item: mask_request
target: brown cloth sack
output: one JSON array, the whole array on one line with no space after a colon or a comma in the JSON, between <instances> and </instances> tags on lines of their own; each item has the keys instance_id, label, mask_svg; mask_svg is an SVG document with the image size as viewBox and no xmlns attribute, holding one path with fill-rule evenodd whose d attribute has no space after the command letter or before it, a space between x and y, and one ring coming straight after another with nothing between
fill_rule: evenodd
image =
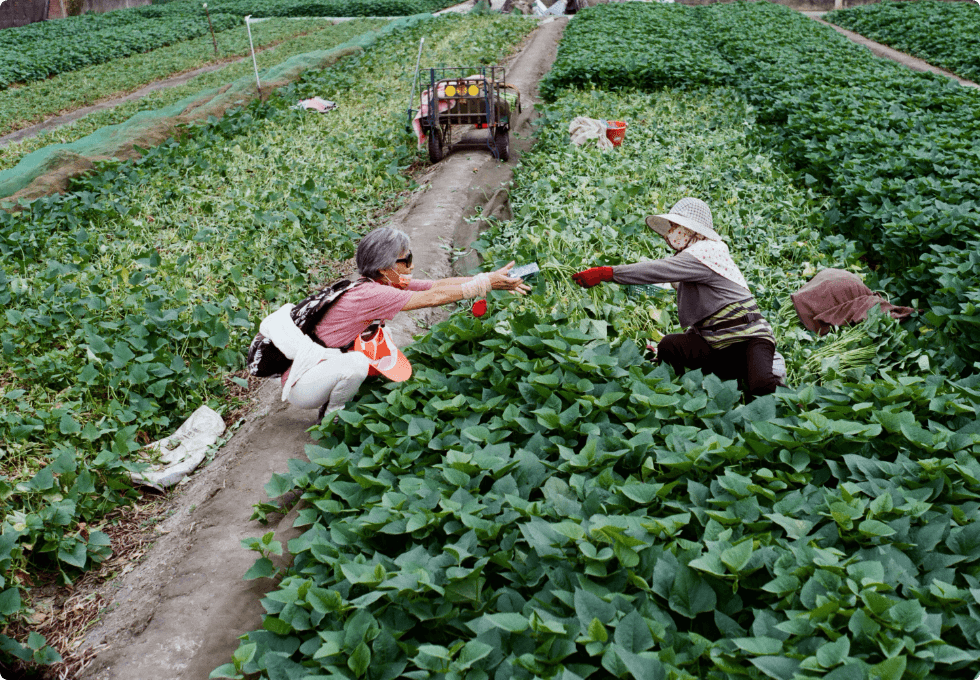
<instances>
[{"instance_id":1,"label":"brown cloth sack","mask_svg":"<svg viewBox=\"0 0 980 680\"><path fill-rule=\"evenodd\" d=\"M913 308L893 305L884 298L870 290L856 274L841 269L826 269L821 271L795 293L790 295L798 315L806 328L820 335L827 333L834 326L842 326L861 322L865 320L870 309L877 305L881 306L882 312L890 313L893 318L903 321L914 312Z\"/></svg>"}]
</instances>

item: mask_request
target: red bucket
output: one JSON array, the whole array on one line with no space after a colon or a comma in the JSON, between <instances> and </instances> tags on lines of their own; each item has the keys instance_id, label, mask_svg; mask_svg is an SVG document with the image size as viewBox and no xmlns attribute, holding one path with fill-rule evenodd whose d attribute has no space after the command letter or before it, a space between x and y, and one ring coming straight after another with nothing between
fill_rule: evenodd
<instances>
[{"instance_id":1,"label":"red bucket","mask_svg":"<svg viewBox=\"0 0 980 680\"><path fill-rule=\"evenodd\" d=\"M613 146L620 146L624 139L628 125L625 121L607 121L606 137L612 142Z\"/></svg>"}]
</instances>

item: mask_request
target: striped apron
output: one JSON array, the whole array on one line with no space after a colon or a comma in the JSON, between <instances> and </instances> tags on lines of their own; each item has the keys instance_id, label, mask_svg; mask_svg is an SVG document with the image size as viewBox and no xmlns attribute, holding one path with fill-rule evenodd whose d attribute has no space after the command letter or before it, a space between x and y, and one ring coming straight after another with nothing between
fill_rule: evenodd
<instances>
[{"instance_id":1,"label":"striped apron","mask_svg":"<svg viewBox=\"0 0 980 680\"><path fill-rule=\"evenodd\" d=\"M702 336L712 349L721 349L736 343L755 338L767 339L775 345L775 341L772 329L763 316L753 296L728 305L694 325L692 330Z\"/></svg>"}]
</instances>

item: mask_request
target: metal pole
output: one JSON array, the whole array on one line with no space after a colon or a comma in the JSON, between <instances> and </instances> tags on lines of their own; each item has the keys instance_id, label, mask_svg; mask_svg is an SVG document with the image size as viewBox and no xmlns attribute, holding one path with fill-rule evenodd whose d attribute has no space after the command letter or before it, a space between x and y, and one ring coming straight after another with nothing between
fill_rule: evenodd
<instances>
[{"instance_id":1,"label":"metal pole","mask_svg":"<svg viewBox=\"0 0 980 680\"><path fill-rule=\"evenodd\" d=\"M261 89L259 77L252 39L252 36L250 30L250 23L249 23L251 15L247 15L244 17L246 25L249 39L254 71L256 79L258 93L261 99Z\"/></svg>"},{"instance_id":2,"label":"metal pole","mask_svg":"<svg viewBox=\"0 0 980 680\"><path fill-rule=\"evenodd\" d=\"M418 78L418 72L424 41L424 37L421 37L413 81L413 86L410 94L410 98L408 110L408 128L411 129L412 119L412 106L414 99Z\"/></svg>"},{"instance_id":3,"label":"metal pole","mask_svg":"<svg viewBox=\"0 0 980 680\"><path fill-rule=\"evenodd\" d=\"M212 22L210 16L208 8L207 3L203 3L203 7L206 13L209 24L210 31L212 36L214 47L215 57L219 56L218 55L218 48Z\"/></svg>"}]
</instances>

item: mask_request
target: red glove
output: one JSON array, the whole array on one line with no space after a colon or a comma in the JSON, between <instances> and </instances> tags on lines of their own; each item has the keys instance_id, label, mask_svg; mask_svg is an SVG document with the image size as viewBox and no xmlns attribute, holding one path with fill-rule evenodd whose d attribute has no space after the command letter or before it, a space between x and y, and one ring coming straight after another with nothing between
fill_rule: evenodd
<instances>
[{"instance_id":1,"label":"red glove","mask_svg":"<svg viewBox=\"0 0 980 680\"><path fill-rule=\"evenodd\" d=\"M585 288L590 288L603 282L613 280L613 271L612 267L604 266L602 267L595 267L573 274L572 279L579 285Z\"/></svg>"},{"instance_id":2,"label":"red glove","mask_svg":"<svg viewBox=\"0 0 980 680\"><path fill-rule=\"evenodd\" d=\"M487 311L487 302L484 298L474 303L472 307L472 314L476 317L482 317Z\"/></svg>"}]
</instances>

